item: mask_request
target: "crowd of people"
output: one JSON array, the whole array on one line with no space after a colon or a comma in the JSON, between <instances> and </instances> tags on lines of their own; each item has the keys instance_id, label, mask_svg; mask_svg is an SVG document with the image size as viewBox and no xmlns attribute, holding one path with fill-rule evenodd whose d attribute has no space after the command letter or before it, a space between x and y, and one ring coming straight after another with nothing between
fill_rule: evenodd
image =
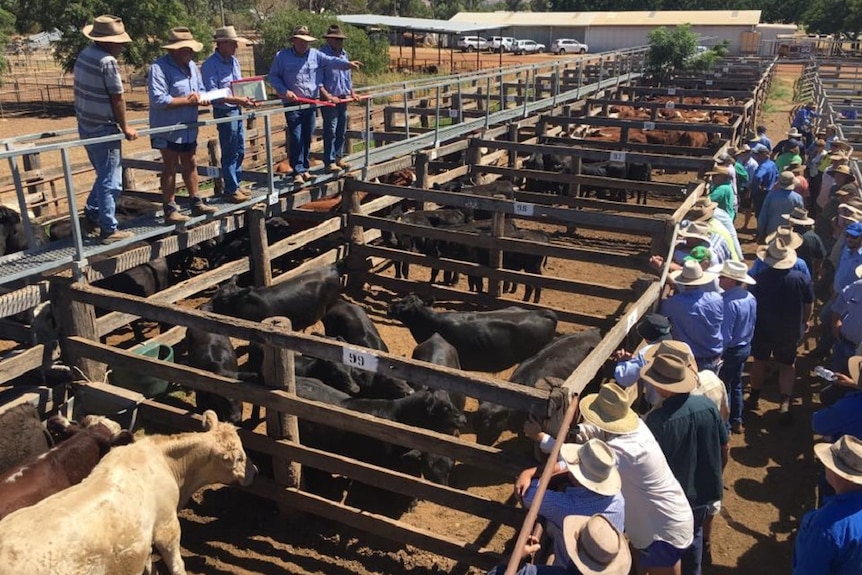
<instances>
[{"instance_id":1,"label":"crowd of people","mask_svg":"<svg viewBox=\"0 0 862 575\"><path fill-rule=\"evenodd\" d=\"M581 423L568 432L570 443L561 446L556 473L565 478L562 489L548 492L539 507L546 534L554 541L550 565L525 564L520 573L625 573L632 567L652 575L699 575L711 561L712 518L720 511L723 493L722 473L727 461L730 435L744 433L746 412L761 410L761 395L773 365L777 366L779 422L792 425L797 356L804 338L816 326L815 301L821 299L818 345L806 353L832 368L818 370L835 381L821 393L822 410L813 417L813 431L829 441L815 445L815 456L823 463L818 508L803 517L795 540L793 575L862 574L862 379L862 195L849 164L852 148L837 138L836 126L814 127L817 116L813 103L796 113L786 137L774 145L762 125L740 147L729 150L708 173L708 191L694 203L681 225L670 263L669 280L657 313L646 315L635 329L645 343L637 352L616 351L614 381L580 400ZM532 467L516 478L515 491L526 506L533 502L540 472ZM523 430L549 453L555 440L531 420ZM748 265L738 236L749 233L756 244L752 266ZM649 260L656 270L664 267L665 259L657 254ZM583 563L584 548L596 549L586 570ZM523 551L525 557L539 548L533 539ZM750 388L745 398L744 373L747 364ZM621 538L626 537L632 552L624 553Z\"/></svg>"},{"instance_id":2,"label":"crowd of people","mask_svg":"<svg viewBox=\"0 0 862 575\"><path fill-rule=\"evenodd\" d=\"M233 82L244 79L235 53L240 45L250 44L230 25L215 30L213 54L198 68L193 56L204 48L187 27L172 28L164 45L165 54L152 63L148 77L149 128L173 128L151 134L151 147L159 151L164 165L160 178L165 224L177 224L218 211L200 197L196 160L199 108L211 106L214 119L238 117L242 108L259 104L253 98L236 95L230 90ZM297 27L290 38L291 46L276 53L268 80L285 105L293 183L301 186L312 179L308 171L318 104L323 118L324 170L334 174L351 167L343 158L348 103L358 99L352 83L351 71L360 68L361 62L350 60L343 46L346 38L338 25L331 26L324 37L327 45L319 50L309 46L315 39L304 26ZM125 44L132 42L120 18L104 14L81 30L93 42L78 55L74 70L75 109L80 137L85 140L121 134L129 141L139 136L127 121L122 81L117 60ZM116 204L122 191L121 139L84 144L96 176L84 210L88 234L98 236L104 245L134 237L131 231L117 229ZM238 205L252 198L241 186L245 144L244 123L238 119L217 124L224 200ZM179 170L187 192L191 216L183 213L176 199L176 177ZM300 108L297 104L313 104Z\"/></svg>"}]
</instances>

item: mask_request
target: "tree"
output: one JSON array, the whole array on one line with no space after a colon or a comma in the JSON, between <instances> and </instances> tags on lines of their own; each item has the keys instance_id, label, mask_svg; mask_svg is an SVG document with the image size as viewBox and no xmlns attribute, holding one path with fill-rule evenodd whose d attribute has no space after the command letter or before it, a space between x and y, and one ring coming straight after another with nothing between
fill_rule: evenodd
<instances>
[{"instance_id":1,"label":"tree","mask_svg":"<svg viewBox=\"0 0 862 575\"><path fill-rule=\"evenodd\" d=\"M0 9L0 45L4 46L8 43L10 35L14 32L15 15L1 8ZM0 72L4 72L8 70L8 64L4 52L0 50Z\"/></svg>"},{"instance_id":2,"label":"tree","mask_svg":"<svg viewBox=\"0 0 862 575\"><path fill-rule=\"evenodd\" d=\"M809 32L828 34L835 34L846 33L854 36L860 29L860 20L862 20L862 6L858 0L814 0L808 7L802 16L802 20L806 25Z\"/></svg>"},{"instance_id":3,"label":"tree","mask_svg":"<svg viewBox=\"0 0 862 575\"><path fill-rule=\"evenodd\" d=\"M675 71L684 69L690 60L697 55L698 36L691 29L690 24L684 24L673 28L660 27L650 32L649 37L649 50L647 56L647 68L655 76L664 81L673 75Z\"/></svg>"}]
</instances>

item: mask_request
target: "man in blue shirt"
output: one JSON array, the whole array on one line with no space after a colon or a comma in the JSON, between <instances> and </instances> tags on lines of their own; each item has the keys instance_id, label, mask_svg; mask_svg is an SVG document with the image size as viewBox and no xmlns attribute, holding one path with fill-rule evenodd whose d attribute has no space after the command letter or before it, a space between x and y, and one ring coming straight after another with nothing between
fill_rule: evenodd
<instances>
[{"instance_id":1,"label":"man in blue shirt","mask_svg":"<svg viewBox=\"0 0 862 575\"><path fill-rule=\"evenodd\" d=\"M774 232L784 222L783 215L792 212L795 207L804 208L804 201L799 193L795 191L796 182L794 173L785 171L780 174L776 188L767 193L762 205L758 211L757 218L758 223L756 236L758 243L764 243L766 237Z\"/></svg>"},{"instance_id":2,"label":"man in blue shirt","mask_svg":"<svg viewBox=\"0 0 862 575\"><path fill-rule=\"evenodd\" d=\"M742 370L750 354L757 314L757 301L745 286L757 284L747 272L747 265L742 262L727 261L719 274L719 286L723 289L724 317L722 323L722 336L725 348L722 356L723 362L719 372L720 379L725 383L728 393L730 412L730 423L734 433L743 433L743 397Z\"/></svg>"},{"instance_id":3,"label":"man in blue shirt","mask_svg":"<svg viewBox=\"0 0 862 575\"><path fill-rule=\"evenodd\" d=\"M289 135L289 159L294 175L294 184L300 186L314 178L308 173L310 158L310 147L315 125L316 113L316 106L299 109L292 107L299 103L297 98L317 100L319 96L319 90L321 69L329 67L340 70L354 70L360 67L361 63L357 61L350 62L324 54L319 50L309 47L310 43L316 41L306 26L300 26L295 29L291 39L292 47L280 50L273 60L268 78L276 93L290 109L286 110L285 114Z\"/></svg>"},{"instance_id":4,"label":"man in blue shirt","mask_svg":"<svg viewBox=\"0 0 862 575\"><path fill-rule=\"evenodd\" d=\"M241 203L251 199L250 195L239 189L241 179L245 148L245 125L241 119L229 122L217 124L217 128L221 153L221 170L224 187L223 191L225 199L232 203ZM231 87L231 82L242 79L240 64L235 54L240 43L247 45L251 43L246 39L238 36L233 25L216 29L214 37L216 48L212 55L202 64L201 73L206 91ZM249 97L243 98L232 96L213 101L213 115L215 119L239 116L241 112L240 106L256 106L254 100Z\"/></svg>"},{"instance_id":5,"label":"man in blue shirt","mask_svg":"<svg viewBox=\"0 0 862 575\"><path fill-rule=\"evenodd\" d=\"M793 560L793 575L858 575L862 566L862 441L846 434L833 444L823 443L815 445L815 455L825 465L827 482L834 488L836 495L828 499L824 506L805 515L802 520L795 544Z\"/></svg>"},{"instance_id":6,"label":"man in blue shirt","mask_svg":"<svg viewBox=\"0 0 862 575\"><path fill-rule=\"evenodd\" d=\"M842 289L836 296L831 307L831 329L836 341L833 347L832 369L837 372L843 373L847 372L849 358L853 356L857 348L862 341L862 279L858 279ZM857 279L862 273L862 264L855 269Z\"/></svg>"},{"instance_id":7,"label":"man in blue shirt","mask_svg":"<svg viewBox=\"0 0 862 575\"><path fill-rule=\"evenodd\" d=\"M804 107L798 110L791 125L794 128L800 131L804 139L805 147L799 150L806 150L813 140L812 130L814 119L820 115L816 112L816 107L814 102L807 102Z\"/></svg>"},{"instance_id":8,"label":"man in blue shirt","mask_svg":"<svg viewBox=\"0 0 862 575\"><path fill-rule=\"evenodd\" d=\"M778 180L779 174L775 162L770 158L768 149L765 146L759 145L753 149L753 155L758 164L752 184L752 196L753 212L755 216L759 215L762 206L767 194L773 189Z\"/></svg>"},{"instance_id":9,"label":"man in blue shirt","mask_svg":"<svg viewBox=\"0 0 862 575\"><path fill-rule=\"evenodd\" d=\"M816 434L828 437L830 441L834 442L844 435L850 435L857 438L862 439L862 419L859 415L862 411L862 386L860 386L860 374L862 374L862 356L853 356L848 361L847 374L839 372L835 373L835 385L840 387L840 392L845 394L832 404L815 412L812 417L812 430Z\"/></svg>"},{"instance_id":10,"label":"man in blue shirt","mask_svg":"<svg viewBox=\"0 0 862 575\"><path fill-rule=\"evenodd\" d=\"M345 139L348 119L348 103L357 100L357 96L353 89L351 70L340 70L330 67L323 69L320 90L321 98L336 105L321 108L324 149L323 153L326 170L330 172L337 172L341 170L348 170L352 166L343 160ZM333 24L328 30L324 37L327 43L320 51L327 55L349 61L349 57L343 46L346 37L341 30L339 25Z\"/></svg>"},{"instance_id":11,"label":"man in blue shirt","mask_svg":"<svg viewBox=\"0 0 862 575\"><path fill-rule=\"evenodd\" d=\"M847 108L841 111L840 114L841 118L849 120L858 120L858 112L853 106L853 100L848 98L843 101L844 106L847 106Z\"/></svg>"}]
</instances>

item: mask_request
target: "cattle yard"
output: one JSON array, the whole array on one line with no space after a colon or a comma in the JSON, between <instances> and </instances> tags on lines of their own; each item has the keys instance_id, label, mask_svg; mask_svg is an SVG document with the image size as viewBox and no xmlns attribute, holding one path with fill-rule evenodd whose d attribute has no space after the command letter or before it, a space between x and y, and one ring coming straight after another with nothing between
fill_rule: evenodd
<instances>
[{"instance_id":1,"label":"cattle yard","mask_svg":"<svg viewBox=\"0 0 862 575\"><path fill-rule=\"evenodd\" d=\"M364 129L349 134L366 142L351 160L362 169L342 179L320 178L313 187L295 190L274 173L276 141L270 115L263 115L263 128L252 134L269 169L253 174L255 199L170 236L145 216L136 230L154 241L110 254L84 242L75 226L63 272L42 276L50 266L19 273L32 283L0 297L0 317L29 313L28 323L3 322L2 335L17 342L0 362L0 377L18 392L50 367L58 343L63 361L80 373L72 387L91 400L95 397L148 429L187 430L199 426L183 398L151 399L110 384L106 369L144 373L190 390L220 395L244 403L242 443L272 470L244 490L277 503L285 515L306 512L375 536L362 546L391 550L407 545L433 554L401 565L428 571L486 569L508 559L506 544L518 531L524 540L536 517L507 500L508 482L532 461L512 425L498 442L488 445L471 440L477 431L470 423L460 434L424 428L301 396L295 371L296 353L468 397L467 416L474 416L478 400L543 418L550 432L567 428L575 411L566 399L600 376L606 359L658 300L664 280L647 268L650 254L668 254L685 213L705 189L697 177L712 167L715 158L751 129L769 89L774 61L728 60L709 76L684 78L673 88L638 85L641 53L624 53L577 63L509 70L446 82L426 80L401 89L400 104L367 102ZM564 380L533 388L508 381L508 368L485 374L413 360L410 332L386 314L390 303L410 293L437 299L435 310L494 310L513 306L557 316L556 334L575 334L596 326L604 336ZM292 284L337 264L345 298L360 305L380 329L389 351L324 337L313 332L294 331L285 317L255 321L195 308L220 284L239 274L257 288ZM91 283L211 240L244 233L248 233L248 254L143 297L97 287ZM263 381L255 383L136 353L144 346L167 345L181 349L187 328L230 337L246 362L247 343L263 346ZM310 423L457 462L448 486L347 453L333 452L308 443L299 429ZM379 503L395 496L376 494L367 499L322 495L300 480L311 469L421 501L413 512L379 510ZM143 181L160 167L151 157L124 159L128 181ZM129 341L127 325L138 317L166 326L147 341ZM77 210L70 163L63 161L64 203L56 200L57 214ZM468 222L450 225L408 215L411 209L460 213ZM271 216L283 217L297 231L273 241L266 221ZM17 171L20 153L5 152L13 167L12 182L19 191L38 185ZM416 179L401 185L383 182L411 169ZM57 331L39 321L49 303ZM334 573L344 568L335 562L306 569ZM648 177L632 178L631 166L644 166ZM41 406L50 409L65 398L55 395ZM221 544L242 546L242 532ZM381 130L372 129L372 114L382 115ZM46 397L38 387L25 389L32 398ZM213 178L213 166L200 166L200 175ZM428 282L441 269L450 281ZM195 505L204 516L210 515L203 499ZM251 405L264 408L265 418L256 417ZM57 258L50 249L38 253Z\"/></svg>"}]
</instances>

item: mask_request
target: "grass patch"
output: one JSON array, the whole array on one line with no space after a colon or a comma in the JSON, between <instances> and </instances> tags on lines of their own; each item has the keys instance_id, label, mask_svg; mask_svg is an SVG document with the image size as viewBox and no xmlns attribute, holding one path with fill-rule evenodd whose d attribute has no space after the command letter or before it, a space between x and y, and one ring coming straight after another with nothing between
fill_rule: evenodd
<instances>
[{"instance_id":1,"label":"grass patch","mask_svg":"<svg viewBox=\"0 0 862 575\"><path fill-rule=\"evenodd\" d=\"M792 95L788 80L781 78L775 78L770 87L770 90L764 103L762 109L763 113L771 113L776 112L779 106L792 103Z\"/></svg>"}]
</instances>

